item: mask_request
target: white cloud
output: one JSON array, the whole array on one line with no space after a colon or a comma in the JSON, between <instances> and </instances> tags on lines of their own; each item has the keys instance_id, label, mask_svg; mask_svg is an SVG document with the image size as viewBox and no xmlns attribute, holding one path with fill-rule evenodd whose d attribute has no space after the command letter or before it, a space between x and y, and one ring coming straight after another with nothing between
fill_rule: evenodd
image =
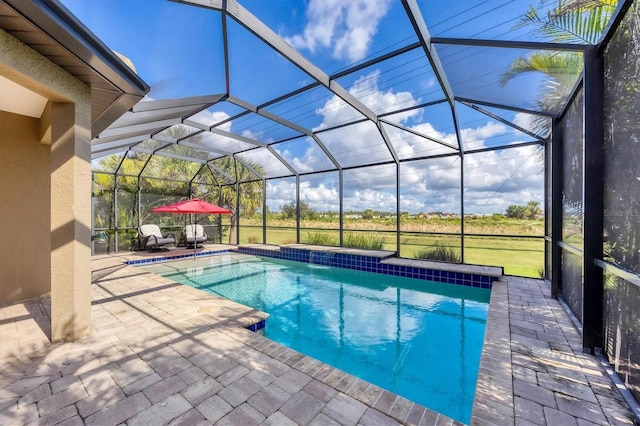
<instances>
[{"instance_id":1,"label":"white cloud","mask_svg":"<svg viewBox=\"0 0 640 426\"><path fill-rule=\"evenodd\" d=\"M466 155L464 159L465 171L465 213L503 213L509 204L523 204L530 200L543 201L543 180L539 172L540 166L536 160L536 146ZM460 159L456 157L445 157L413 162L404 162L401 166L401 210L415 213L436 211L458 213L460 209ZM344 171L344 207L346 211L369 209L394 212L396 208L395 165L386 165ZM368 163L391 158L379 132L373 124L367 123L320 133L319 137L344 166ZM433 142L390 126L384 126L401 159L452 151ZM301 185L301 199L318 211L337 211L339 195L336 174L332 183L322 180L307 180ZM377 90L378 73L373 72L361 78L348 90L359 97L366 96L366 103L382 109L399 100L417 103L408 93ZM512 135L512 128L488 118L474 128L460 129L467 147L482 148L501 135ZM440 132L428 120L412 126L411 122L420 118L420 112L416 111L393 117L395 121L431 137L457 145L456 134ZM353 110L334 96L318 111L323 117L322 128L351 116ZM301 156L287 151L284 155L297 169L303 171L305 163L317 161L318 148L307 148ZM288 202L296 199L293 194ZM279 195L278 200L286 199Z\"/></svg>"},{"instance_id":2,"label":"white cloud","mask_svg":"<svg viewBox=\"0 0 640 426\"><path fill-rule=\"evenodd\" d=\"M378 90L378 84L380 76L380 70L375 70L368 74L361 76L349 89L349 93L359 100L377 114L381 114L395 110L399 108L408 108L417 105L418 101L410 92L393 92L391 89L385 92ZM334 94L324 105L316 110L316 113L321 115L323 118L323 122L312 130L316 131L339 124L364 118L362 114ZM394 115L394 120L400 123L404 123L411 118L420 114L420 111L413 110Z\"/></svg>"},{"instance_id":3,"label":"white cloud","mask_svg":"<svg viewBox=\"0 0 640 426\"><path fill-rule=\"evenodd\" d=\"M353 96L357 98L369 108L377 114L381 114L394 111L403 108L409 108L418 104L418 100L413 98L413 95L409 92L394 92L390 89L385 92L378 90L381 70L375 70L368 74L361 76L352 86L349 91ZM401 123L405 122L410 118L420 113L414 110L408 111L394 115L395 119Z\"/></svg>"},{"instance_id":4,"label":"white cloud","mask_svg":"<svg viewBox=\"0 0 640 426\"><path fill-rule=\"evenodd\" d=\"M322 150L311 137L297 140L290 144L277 144L272 147L296 170L301 173L305 173L314 171L334 169L334 165ZM297 153L292 152L292 148L297 148ZM302 154L297 154L302 151Z\"/></svg>"},{"instance_id":5,"label":"white cloud","mask_svg":"<svg viewBox=\"0 0 640 426\"><path fill-rule=\"evenodd\" d=\"M526 130L533 131L532 120L533 116L529 114L523 113L517 113L514 118L513 121L514 124ZM514 131L518 132L518 130Z\"/></svg>"},{"instance_id":6,"label":"white cloud","mask_svg":"<svg viewBox=\"0 0 640 426\"><path fill-rule=\"evenodd\" d=\"M348 1L330 0L311 0L308 5L307 12L307 23L302 33L284 39L296 49L306 49L313 53L322 48L331 48L333 58L355 62L365 57L370 46L373 37L376 33L378 24L387 13L391 4L391 0L352 0Z\"/></svg>"},{"instance_id":7,"label":"white cloud","mask_svg":"<svg viewBox=\"0 0 640 426\"><path fill-rule=\"evenodd\" d=\"M485 213L503 212L511 204L525 204L529 200L543 201L543 176L540 172L540 165L538 161L537 147L529 146L525 147L498 151L493 151L465 156L465 209L470 212Z\"/></svg>"},{"instance_id":8,"label":"white cloud","mask_svg":"<svg viewBox=\"0 0 640 426\"><path fill-rule=\"evenodd\" d=\"M394 194L380 191L378 188L368 188L366 189L354 191L352 195L345 194L344 201L344 207L345 211L361 211L367 209L378 211L394 212L396 208L396 198Z\"/></svg>"},{"instance_id":9,"label":"white cloud","mask_svg":"<svg viewBox=\"0 0 640 426\"><path fill-rule=\"evenodd\" d=\"M310 182L302 182L300 186L300 200L306 202L310 207L320 211L339 211L339 192L337 187L332 185L329 183L322 182L316 185L311 185Z\"/></svg>"},{"instance_id":10,"label":"white cloud","mask_svg":"<svg viewBox=\"0 0 640 426\"><path fill-rule=\"evenodd\" d=\"M327 199L337 199L338 193L336 187L327 187L324 183L320 183L317 187L311 187L307 184L308 185L301 185L301 198L306 201L311 203L323 201Z\"/></svg>"},{"instance_id":11,"label":"white cloud","mask_svg":"<svg viewBox=\"0 0 640 426\"><path fill-rule=\"evenodd\" d=\"M391 160L392 158L377 127L372 122L365 122L319 134L319 138L344 166L348 166L383 161ZM408 92L379 91L378 86L380 72L376 70L366 75L361 76L349 89L350 93L359 99L378 114L392 110L401 105L405 107L417 105L418 101ZM315 131L350 121L354 121L363 117L359 112L334 95L320 108L316 112L324 117L322 123L314 129ZM410 119L419 115L421 111L408 111L394 116L395 120L400 123L405 123ZM396 134L401 130L388 128L389 132ZM421 138L411 137L417 141ZM399 139L396 135L392 140Z\"/></svg>"},{"instance_id":12,"label":"white cloud","mask_svg":"<svg viewBox=\"0 0 640 426\"><path fill-rule=\"evenodd\" d=\"M454 150L436 142L404 131L394 127L389 126L385 128L393 144L398 156L402 159L441 154L454 152ZM445 134L435 129L431 123L427 122L411 126L411 129L437 140L448 143L457 147L457 139L455 134Z\"/></svg>"},{"instance_id":13,"label":"white cloud","mask_svg":"<svg viewBox=\"0 0 640 426\"><path fill-rule=\"evenodd\" d=\"M296 192L294 179L280 179L278 180L271 180L267 181L266 193L267 201L267 205L270 211L279 211L282 206L296 200L295 199Z\"/></svg>"},{"instance_id":14,"label":"white cloud","mask_svg":"<svg viewBox=\"0 0 640 426\"><path fill-rule=\"evenodd\" d=\"M501 123L490 121L483 125L475 128L467 128L459 130L463 141L463 147L466 149L480 149L488 145L484 142L490 138L508 133L510 128Z\"/></svg>"},{"instance_id":15,"label":"white cloud","mask_svg":"<svg viewBox=\"0 0 640 426\"><path fill-rule=\"evenodd\" d=\"M220 111L216 111L212 112L206 109L201 111L188 118L191 120L205 125L210 126L216 123L227 120L230 116L226 112ZM227 131L230 131L231 126L231 122L229 121L216 128Z\"/></svg>"}]
</instances>

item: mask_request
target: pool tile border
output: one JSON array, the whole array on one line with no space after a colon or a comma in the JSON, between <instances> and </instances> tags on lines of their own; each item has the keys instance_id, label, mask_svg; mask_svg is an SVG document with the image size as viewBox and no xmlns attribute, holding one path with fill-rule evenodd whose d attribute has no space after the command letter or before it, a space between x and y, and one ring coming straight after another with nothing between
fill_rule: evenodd
<instances>
[{"instance_id":1,"label":"pool tile border","mask_svg":"<svg viewBox=\"0 0 640 426\"><path fill-rule=\"evenodd\" d=\"M308 248L283 247L279 250L272 248L244 247L240 246L236 249L239 253L328 266L355 270L438 282L487 289L491 289L493 282L499 279L502 274L497 274L492 270L487 270L487 274L473 273L470 268L468 272L451 271L430 268L434 262L425 262L425 266L419 266L418 261L393 258L391 252L382 252L376 255L364 255L327 251L312 250ZM457 269L468 265L448 265L444 264L443 268L448 266Z\"/></svg>"},{"instance_id":2,"label":"pool tile border","mask_svg":"<svg viewBox=\"0 0 640 426\"><path fill-rule=\"evenodd\" d=\"M310 248L306 246L299 247L287 246L244 247L240 246L234 249L208 250L195 253L195 257L209 256L234 251L245 254L279 259L355 270L445 283L485 289L491 289L493 282L502 277L501 268L475 267L471 265L462 265L394 258L392 252L374 251L372 255L356 254L357 250L346 252L324 251ZM136 265L190 258L194 257L194 253L184 253L179 255L156 256L149 258L125 261L129 265ZM477 268L484 273L474 272ZM458 270L445 270L449 268Z\"/></svg>"},{"instance_id":3,"label":"pool tile border","mask_svg":"<svg viewBox=\"0 0 640 426\"><path fill-rule=\"evenodd\" d=\"M163 262L169 260L174 260L194 257L194 253L188 253L190 254L185 254L162 256L158 256L150 258L134 260L129 260L124 263L130 265L134 265L152 263ZM212 250L197 252L195 253L195 257L200 257L218 254L224 253L230 251L227 249L223 249L219 250Z\"/></svg>"}]
</instances>

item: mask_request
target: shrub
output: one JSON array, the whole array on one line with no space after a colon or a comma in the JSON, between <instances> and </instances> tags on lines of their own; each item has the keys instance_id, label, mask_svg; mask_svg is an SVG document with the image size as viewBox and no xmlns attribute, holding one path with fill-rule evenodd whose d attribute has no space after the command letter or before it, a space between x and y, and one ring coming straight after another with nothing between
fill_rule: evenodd
<instances>
[{"instance_id":1,"label":"shrub","mask_svg":"<svg viewBox=\"0 0 640 426\"><path fill-rule=\"evenodd\" d=\"M383 248L385 242L385 238L375 234L371 233L364 234L358 233L347 233L344 237L344 247L359 248L365 249L380 250Z\"/></svg>"},{"instance_id":2,"label":"shrub","mask_svg":"<svg viewBox=\"0 0 640 426\"><path fill-rule=\"evenodd\" d=\"M331 235L326 233L318 232L313 232L315 233L308 232L303 242L307 244L317 245L332 246L337 246L337 240Z\"/></svg>"},{"instance_id":3,"label":"shrub","mask_svg":"<svg viewBox=\"0 0 640 426\"><path fill-rule=\"evenodd\" d=\"M453 249L439 244L437 244L433 247L424 249L415 254L413 258L424 260L431 260L447 262L454 263L461 263L461 259L459 254Z\"/></svg>"}]
</instances>

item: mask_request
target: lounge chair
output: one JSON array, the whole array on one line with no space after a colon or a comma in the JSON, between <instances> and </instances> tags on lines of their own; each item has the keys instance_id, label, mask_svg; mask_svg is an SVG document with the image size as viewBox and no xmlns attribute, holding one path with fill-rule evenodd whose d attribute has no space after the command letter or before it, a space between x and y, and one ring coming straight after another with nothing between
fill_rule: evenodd
<instances>
[{"instance_id":1,"label":"lounge chair","mask_svg":"<svg viewBox=\"0 0 640 426\"><path fill-rule=\"evenodd\" d=\"M154 224L144 224L146 225L141 225L138 231L139 247L141 249L159 250L166 249L161 246L169 244L176 244L176 240L173 234L162 235L159 227Z\"/></svg>"},{"instance_id":2,"label":"lounge chair","mask_svg":"<svg viewBox=\"0 0 640 426\"><path fill-rule=\"evenodd\" d=\"M198 224L193 225L191 224L185 226L183 230L183 236L186 247L195 245L197 246L207 241L207 236L202 225Z\"/></svg>"}]
</instances>

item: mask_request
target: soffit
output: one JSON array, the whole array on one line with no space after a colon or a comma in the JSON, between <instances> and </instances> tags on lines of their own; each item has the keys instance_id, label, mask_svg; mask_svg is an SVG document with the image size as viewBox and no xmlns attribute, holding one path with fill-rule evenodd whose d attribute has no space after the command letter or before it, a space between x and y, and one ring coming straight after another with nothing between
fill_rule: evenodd
<instances>
[{"instance_id":1,"label":"soffit","mask_svg":"<svg viewBox=\"0 0 640 426\"><path fill-rule=\"evenodd\" d=\"M20 0L0 0L0 28L89 86L92 94L92 135L96 135L141 99L148 90L148 86L111 51L63 7L58 2L47 0L24 1Z\"/></svg>"}]
</instances>

